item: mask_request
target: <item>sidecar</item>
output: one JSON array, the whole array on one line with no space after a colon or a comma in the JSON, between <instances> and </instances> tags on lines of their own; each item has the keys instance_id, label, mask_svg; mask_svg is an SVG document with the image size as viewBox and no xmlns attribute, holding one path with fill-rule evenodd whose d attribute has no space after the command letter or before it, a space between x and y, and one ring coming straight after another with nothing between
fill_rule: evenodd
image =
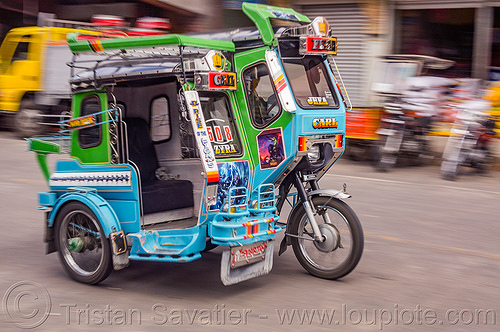
<instances>
[{"instance_id":1,"label":"sidecar","mask_svg":"<svg viewBox=\"0 0 500 332\"><path fill-rule=\"evenodd\" d=\"M46 231L47 253L57 251L69 275L77 281L94 284L104 280L112 271L126 267L130 260L166 262L189 262L200 258L203 252L217 246L224 246L221 262L221 280L227 285L268 273L273 265L274 240L285 225L280 219L276 204L282 205L287 196L274 194L289 175L299 168L304 175L304 181L317 181L342 154L345 128L345 108L342 96L326 57L336 52L336 39L330 37L326 21L318 20L315 25L306 17L290 9L244 3L243 10L256 23L256 29L242 29L210 35L164 35L124 38L81 38L77 35L68 35L68 42L74 54L70 84L73 92L71 119L62 121L60 134L54 138L29 138L30 149L35 152L50 189L39 194L40 209L46 211ZM48 153L69 153L68 157L57 160L54 171L49 170L47 158ZM349 197L336 191L321 191L316 185L314 195L331 194L341 197ZM328 230L340 237L341 233L328 226Z\"/></svg>"}]
</instances>

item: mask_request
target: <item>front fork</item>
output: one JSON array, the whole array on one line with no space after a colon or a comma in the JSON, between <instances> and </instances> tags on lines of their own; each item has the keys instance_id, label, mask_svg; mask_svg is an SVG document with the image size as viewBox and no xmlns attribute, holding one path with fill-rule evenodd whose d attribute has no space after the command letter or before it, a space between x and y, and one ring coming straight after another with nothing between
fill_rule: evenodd
<instances>
[{"instance_id":1,"label":"front fork","mask_svg":"<svg viewBox=\"0 0 500 332\"><path fill-rule=\"evenodd\" d=\"M313 204L309 196L306 191L301 178L298 172L295 172L294 184L295 184L300 202L303 204L305 211L313 230L314 236L314 240L318 242L322 242L326 239L322 234L314 215ZM319 189L316 179L311 179L313 180L308 180L312 190L317 190ZM329 223L329 218L327 213L323 213L323 218L325 219L325 223Z\"/></svg>"}]
</instances>

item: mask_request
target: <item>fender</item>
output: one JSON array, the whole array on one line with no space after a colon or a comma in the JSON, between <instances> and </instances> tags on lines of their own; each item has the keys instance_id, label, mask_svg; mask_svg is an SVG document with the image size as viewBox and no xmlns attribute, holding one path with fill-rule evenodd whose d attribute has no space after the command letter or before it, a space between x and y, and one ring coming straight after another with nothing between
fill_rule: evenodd
<instances>
[{"instance_id":1,"label":"fender","mask_svg":"<svg viewBox=\"0 0 500 332\"><path fill-rule=\"evenodd\" d=\"M330 196L337 199L346 199L352 196L342 191L331 189L319 189L308 192L308 197L319 196ZM280 245L279 252L279 256L284 253L289 245L291 245L291 237L287 236L289 227L287 220L287 225L284 237ZM292 208L287 219L288 220L294 220L294 217L298 209L301 206L300 201Z\"/></svg>"},{"instance_id":2,"label":"fender","mask_svg":"<svg viewBox=\"0 0 500 332\"><path fill-rule=\"evenodd\" d=\"M338 199L346 199L351 197L351 195L346 193L342 191L331 189L317 189L319 190L314 190L309 192L308 195L309 197L316 196L331 196Z\"/></svg>"},{"instance_id":3,"label":"fender","mask_svg":"<svg viewBox=\"0 0 500 332\"><path fill-rule=\"evenodd\" d=\"M49 228L54 226L55 219L60 208L66 203L72 201L78 201L90 208L96 216L101 224L106 237L109 237L109 233L120 231L121 227L117 215L107 201L99 195L97 194L95 190L90 190L87 188L72 188L74 191L65 194L60 197L53 208L47 221Z\"/></svg>"}]
</instances>

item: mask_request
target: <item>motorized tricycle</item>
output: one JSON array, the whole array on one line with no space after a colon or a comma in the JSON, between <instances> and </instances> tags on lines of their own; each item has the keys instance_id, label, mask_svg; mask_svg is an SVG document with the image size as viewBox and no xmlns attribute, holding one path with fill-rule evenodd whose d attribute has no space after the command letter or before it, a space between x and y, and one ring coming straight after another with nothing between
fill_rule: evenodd
<instances>
[{"instance_id":1,"label":"motorized tricycle","mask_svg":"<svg viewBox=\"0 0 500 332\"><path fill-rule=\"evenodd\" d=\"M345 111L344 99L333 71L337 44L324 18L309 19L291 9L244 3L243 10L257 27L207 35L166 35L119 38L81 38L77 35L68 35L68 42L73 53L71 85L73 94L71 119L61 121L61 135L29 139L30 150L34 151L50 188L39 194L40 208L46 211L46 231L47 253L57 251L68 275L79 282L95 284L105 279L111 271L125 268L131 260L166 262L189 262L200 258L203 252L217 246L224 247L221 260L221 279L226 286L270 272L273 264L273 251L277 233L285 229L279 252L283 253L290 244L301 265L312 274L321 278L336 279L349 274L360 260L363 248L363 232L357 216L343 200L350 196L344 190L321 189L318 182L344 151ZM54 172L49 171L47 154L69 151L69 157L57 160ZM287 202L292 206L288 216L279 216Z\"/></svg>"},{"instance_id":2,"label":"motorized tricycle","mask_svg":"<svg viewBox=\"0 0 500 332\"><path fill-rule=\"evenodd\" d=\"M425 160L434 158L427 135L431 131L433 120L440 113L439 108L446 95L446 86L452 83L452 80L446 78L429 76L422 76L430 69L443 70L452 66L454 62L429 56L415 55L389 55L381 58L379 68L381 72L378 76L378 81L374 83L373 89L376 93L384 98L384 107L377 132L379 139L379 143L375 152L376 157L375 166L378 170L386 171L393 167L400 161L404 159L415 165L422 164Z\"/></svg>"}]
</instances>

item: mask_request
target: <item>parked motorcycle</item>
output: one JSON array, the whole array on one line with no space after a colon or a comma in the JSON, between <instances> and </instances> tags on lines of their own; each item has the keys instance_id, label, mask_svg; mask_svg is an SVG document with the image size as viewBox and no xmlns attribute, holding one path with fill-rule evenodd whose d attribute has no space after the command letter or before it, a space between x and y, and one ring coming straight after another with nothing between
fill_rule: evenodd
<instances>
[{"instance_id":1,"label":"parked motorcycle","mask_svg":"<svg viewBox=\"0 0 500 332\"><path fill-rule=\"evenodd\" d=\"M419 76L429 69L446 69L453 65L452 61L432 57L415 55L390 55L382 58L380 68L379 80L373 84L373 89L376 93L384 98L383 111L381 116L380 125L377 131L379 143L375 148L375 166L378 170L386 171L394 166L401 160L405 159L415 165L420 165L426 160L434 158L427 135L431 129L433 118L439 113L439 105L443 101L447 85L451 84L450 80L445 78L429 76Z\"/></svg>"},{"instance_id":2,"label":"parked motorcycle","mask_svg":"<svg viewBox=\"0 0 500 332\"><path fill-rule=\"evenodd\" d=\"M426 115L420 115L410 108L422 107L423 105L411 104L400 101L385 104L384 113L381 119L381 124L377 133L379 136L379 142L376 161L376 168L381 171L386 171L395 166L399 159L405 158L415 165L419 165L427 158L432 158L432 153L430 148L430 144L426 135L430 131L432 120L432 116Z\"/></svg>"},{"instance_id":3,"label":"parked motorcycle","mask_svg":"<svg viewBox=\"0 0 500 332\"><path fill-rule=\"evenodd\" d=\"M480 172L484 172L492 162L493 156L491 152L490 145L491 140L495 135L494 129L495 123L491 116L486 112L490 107L489 101L479 100L471 100L458 105L454 106L457 112L455 118L452 129L443 153L441 167L441 174L444 179L451 180L456 179L461 167L471 167Z\"/></svg>"}]
</instances>

